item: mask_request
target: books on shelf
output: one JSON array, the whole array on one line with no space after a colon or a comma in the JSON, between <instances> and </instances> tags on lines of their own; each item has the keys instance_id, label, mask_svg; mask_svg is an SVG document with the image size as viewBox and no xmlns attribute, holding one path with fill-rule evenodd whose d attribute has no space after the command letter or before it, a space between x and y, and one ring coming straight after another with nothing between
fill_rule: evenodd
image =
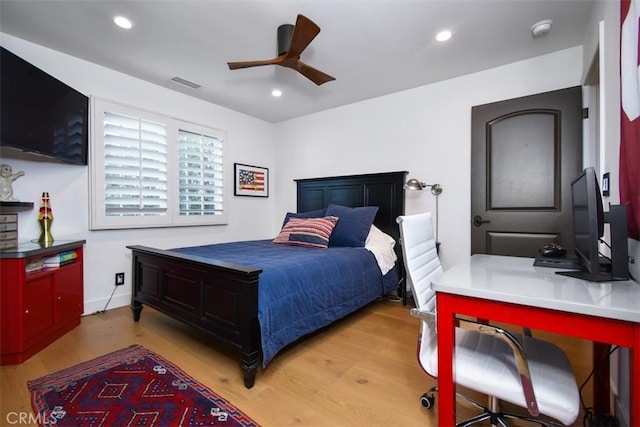
<instances>
[{"instance_id":1,"label":"books on shelf","mask_svg":"<svg viewBox=\"0 0 640 427\"><path fill-rule=\"evenodd\" d=\"M33 259L28 261L25 267L25 271L27 274L32 273L43 270L43 261L42 257L37 259Z\"/></svg>"},{"instance_id":2,"label":"books on shelf","mask_svg":"<svg viewBox=\"0 0 640 427\"><path fill-rule=\"evenodd\" d=\"M77 254L75 250L63 251L51 257L30 259L25 266L25 274L33 273L44 270L58 268L63 265L75 262L77 258Z\"/></svg>"},{"instance_id":3,"label":"books on shelf","mask_svg":"<svg viewBox=\"0 0 640 427\"><path fill-rule=\"evenodd\" d=\"M43 259L43 268L56 268L69 263L74 262L77 258L77 254L75 250L71 250L67 251L61 252L53 256Z\"/></svg>"}]
</instances>

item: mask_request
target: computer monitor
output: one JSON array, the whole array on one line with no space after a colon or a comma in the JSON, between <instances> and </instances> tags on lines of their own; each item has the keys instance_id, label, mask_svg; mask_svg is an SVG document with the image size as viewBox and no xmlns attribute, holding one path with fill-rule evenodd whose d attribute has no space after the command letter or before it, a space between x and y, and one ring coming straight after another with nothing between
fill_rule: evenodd
<instances>
[{"instance_id":1,"label":"computer monitor","mask_svg":"<svg viewBox=\"0 0 640 427\"><path fill-rule=\"evenodd\" d=\"M588 167L571 183L573 226L575 253L580 263L584 267L584 271L575 271L557 272L560 274L595 282L621 280L629 279L626 222L626 206L611 205L609 212L604 213L602 199L596 173L594 167ZM600 256L599 243L604 234L605 223L610 224L611 246L611 259Z\"/></svg>"},{"instance_id":2,"label":"computer monitor","mask_svg":"<svg viewBox=\"0 0 640 427\"><path fill-rule=\"evenodd\" d=\"M594 168L587 168L571 183L573 226L575 252L581 263L590 273L600 273L599 252L599 240L604 236L604 215L600 190Z\"/></svg>"}]
</instances>

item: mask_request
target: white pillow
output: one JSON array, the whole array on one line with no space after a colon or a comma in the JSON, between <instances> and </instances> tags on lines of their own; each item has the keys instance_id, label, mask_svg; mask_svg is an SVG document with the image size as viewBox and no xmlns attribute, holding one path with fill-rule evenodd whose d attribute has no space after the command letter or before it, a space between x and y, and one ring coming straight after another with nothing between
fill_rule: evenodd
<instances>
[{"instance_id":1,"label":"white pillow","mask_svg":"<svg viewBox=\"0 0 640 427\"><path fill-rule=\"evenodd\" d=\"M373 253L383 275L384 275L393 268L397 259L397 256L393 248L394 248L396 242L391 236L383 232L374 225L372 225L365 242L365 248Z\"/></svg>"}]
</instances>

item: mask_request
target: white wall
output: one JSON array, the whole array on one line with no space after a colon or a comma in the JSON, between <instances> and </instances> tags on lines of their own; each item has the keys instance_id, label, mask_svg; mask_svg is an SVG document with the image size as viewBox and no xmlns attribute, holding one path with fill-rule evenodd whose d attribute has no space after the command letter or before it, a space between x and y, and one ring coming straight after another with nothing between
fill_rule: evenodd
<instances>
[{"instance_id":1,"label":"white wall","mask_svg":"<svg viewBox=\"0 0 640 427\"><path fill-rule=\"evenodd\" d=\"M38 239L40 231L37 221L37 209L42 191L49 191L54 217L52 232L55 239L62 240L69 238L86 239L84 274L85 314L103 309L114 287L115 272L126 272L126 286L118 287L109 308L130 304L131 274L131 256L125 245L136 244L165 248L229 241L271 237L275 198L233 197L233 163L237 162L268 167L275 176L274 129L272 124L154 85L115 71L0 33L0 43L6 48L86 95L93 95L219 129L227 130L227 138L224 150L226 168L225 177L230 193L228 198L229 224L221 226L165 228L113 231L88 231L89 206L88 197L88 167L28 161L7 157L0 159L13 167L14 172L22 170L27 174L13 182L14 197L22 201L35 202L35 209L19 213L19 240ZM269 190L273 194L279 189L273 184Z\"/></svg>"},{"instance_id":2,"label":"white wall","mask_svg":"<svg viewBox=\"0 0 640 427\"><path fill-rule=\"evenodd\" d=\"M578 47L493 69L315 114L277 124L279 173L276 186L282 190L277 196L277 205L295 210L295 186L292 179L320 176L407 170L410 176L428 183L440 183L444 189L439 199L439 239L442 243L441 258L445 268L468 257L470 253L470 219L471 107L477 105L563 88L580 85L582 72L582 49ZM427 192L407 192L406 214L435 210L435 197Z\"/></svg>"}]
</instances>

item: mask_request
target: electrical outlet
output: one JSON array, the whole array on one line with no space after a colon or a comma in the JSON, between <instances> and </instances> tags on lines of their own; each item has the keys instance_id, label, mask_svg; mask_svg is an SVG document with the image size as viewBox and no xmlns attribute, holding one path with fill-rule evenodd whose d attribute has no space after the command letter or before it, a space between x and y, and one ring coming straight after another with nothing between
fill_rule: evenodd
<instances>
[{"instance_id":1,"label":"electrical outlet","mask_svg":"<svg viewBox=\"0 0 640 427\"><path fill-rule=\"evenodd\" d=\"M125 281L125 272L115 273L115 286L119 286L124 285Z\"/></svg>"}]
</instances>

